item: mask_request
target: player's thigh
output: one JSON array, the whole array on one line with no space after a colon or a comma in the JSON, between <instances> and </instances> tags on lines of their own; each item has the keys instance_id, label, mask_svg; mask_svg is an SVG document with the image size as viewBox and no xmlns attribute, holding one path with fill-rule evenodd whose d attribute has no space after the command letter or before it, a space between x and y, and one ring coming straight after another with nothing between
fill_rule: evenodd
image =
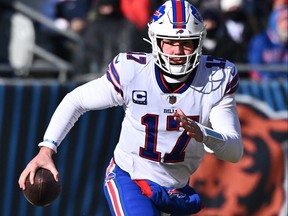
<instances>
[{"instance_id":1,"label":"player's thigh","mask_svg":"<svg viewBox=\"0 0 288 216\"><path fill-rule=\"evenodd\" d=\"M131 179L129 175L118 167L116 167L110 176L106 179L104 187L105 195L109 205L111 213L116 216L120 215L131 216L135 216L135 215L139 216L143 215L144 216L160 216L160 212L151 201L147 196L143 195L139 186L133 181Z\"/></svg>"}]
</instances>

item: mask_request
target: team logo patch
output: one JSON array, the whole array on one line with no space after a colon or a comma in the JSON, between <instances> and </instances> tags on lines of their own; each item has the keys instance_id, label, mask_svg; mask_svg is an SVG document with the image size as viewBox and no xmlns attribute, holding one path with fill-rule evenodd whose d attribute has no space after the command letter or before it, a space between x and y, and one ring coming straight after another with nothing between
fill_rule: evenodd
<instances>
[{"instance_id":1,"label":"team logo patch","mask_svg":"<svg viewBox=\"0 0 288 216\"><path fill-rule=\"evenodd\" d=\"M182 199L186 197L186 194L183 193L175 189L170 189L172 190L168 190L169 197L172 199L172 198L176 196L177 198Z\"/></svg>"},{"instance_id":2,"label":"team logo patch","mask_svg":"<svg viewBox=\"0 0 288 216\"><path fill-rule=\"evenodd\" d=\"M165 13L165 9L166 7L167 6L163 5L157 10L156 10L152 16L152 18L150 22L151 23L158 21Z\"/></svg>"},{"instance_id":3,"label":"team logo patch","mask_svg":"<svg viewBox=\"0 0 288 216\"><path fill-rule=\"evenodd\" d=\"M147 92L143 90L136 90L132 91L132 97L133 103L141 105L147 105Z\"/></svg>"},{"instance_id":4,"label":"team logo patch","mask_svg":"<svg viewBox=\"0 0 288 216\"><path fill-rule=\"evenodd\" d=\"M197 9L193 6L190 7L192 11L192 14L196 19L197 20L200 22L204 21L203 20L202 17L199 13Z\"/></svg>"},{"instance_id":5,"label":"team logo patch","mask_svg":"<svg viewBox=\"0 0 288 216\"><path fill-rule=\"evenodd\" d=\"M179 29L176 33L176 34L180 34L184 33L184 30L182 28L180 31Z\"/></svg>"}]
</instances>

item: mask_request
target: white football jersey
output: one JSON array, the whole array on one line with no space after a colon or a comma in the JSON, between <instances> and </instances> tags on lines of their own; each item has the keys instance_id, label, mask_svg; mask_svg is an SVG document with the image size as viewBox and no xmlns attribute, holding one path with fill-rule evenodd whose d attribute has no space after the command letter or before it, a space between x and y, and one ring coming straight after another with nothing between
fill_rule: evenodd
<instances>
[{"instance_id":1,"label":"white football jersey","mask_svg":"<svg viewBox=\"0 0 288 216\"><path fill-rule=\"evenodd\" d=\"M80 116L86 111L121 105L125 108L125 114L119 140L114 153L114 159L117 165L130 174L132 179L149 179L163 186L172 187L182 187L187 184L190 176L197 169L206 150L214 154L221 159L233 162L237 160L242 153L242 146L239 123L234 96L239 80L236 68L231 62L221 59L214 59L208 56L202 56L196 74L192 76L175 91L171 91L166 85L162 74L154 63L152 54L130 52L132 53L121 53L114 58L104 76L77 88L66 96L57 109L44 136L44 141L38 145L51 147L56 151L57 147ZM208 143L200 143L190 137L186 133L173 118L173 113L180 107L187 116L202 125L213 129L221 135L221 139L206 139Z\"/></svg>"}]
</instances>

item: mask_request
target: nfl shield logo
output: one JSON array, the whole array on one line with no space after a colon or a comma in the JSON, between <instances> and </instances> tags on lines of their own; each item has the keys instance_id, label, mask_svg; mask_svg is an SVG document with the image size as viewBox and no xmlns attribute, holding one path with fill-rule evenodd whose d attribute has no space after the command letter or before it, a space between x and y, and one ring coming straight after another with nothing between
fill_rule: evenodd
<instances>
[{"instance_id":1,"label":"nfl shield logo","mask_svg":"<svg viewBox=\"0 0 288 216\"><path fill-rule=\"evenodd\" d=\"M171 104L175 104L177 100L176 96L172 95L173 96L169 96L169 103Z\"/></svg>"}]
</instances>

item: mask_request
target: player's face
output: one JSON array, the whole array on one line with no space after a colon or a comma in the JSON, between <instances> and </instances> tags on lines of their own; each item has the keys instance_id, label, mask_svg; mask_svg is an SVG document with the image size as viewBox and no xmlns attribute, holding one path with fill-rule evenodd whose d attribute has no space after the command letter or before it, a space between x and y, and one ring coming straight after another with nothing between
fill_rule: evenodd
<instances>
[{"instance_id":1,"label":"player's face","mask_svg":"<svg viewBox=\"0 0 288 216\"><path fill-rule=\"evenodd\" d=\"M194 49L194 45L192 40L173 40L163 39L161 42L161 46L162 50L165 54L174 55L188 55L193 53ZM170 58L170 63L173 64L183 64L187 61L186 57L182 58L178 57L172 57L174 58Z\"/></svg>"}]
</instances>

